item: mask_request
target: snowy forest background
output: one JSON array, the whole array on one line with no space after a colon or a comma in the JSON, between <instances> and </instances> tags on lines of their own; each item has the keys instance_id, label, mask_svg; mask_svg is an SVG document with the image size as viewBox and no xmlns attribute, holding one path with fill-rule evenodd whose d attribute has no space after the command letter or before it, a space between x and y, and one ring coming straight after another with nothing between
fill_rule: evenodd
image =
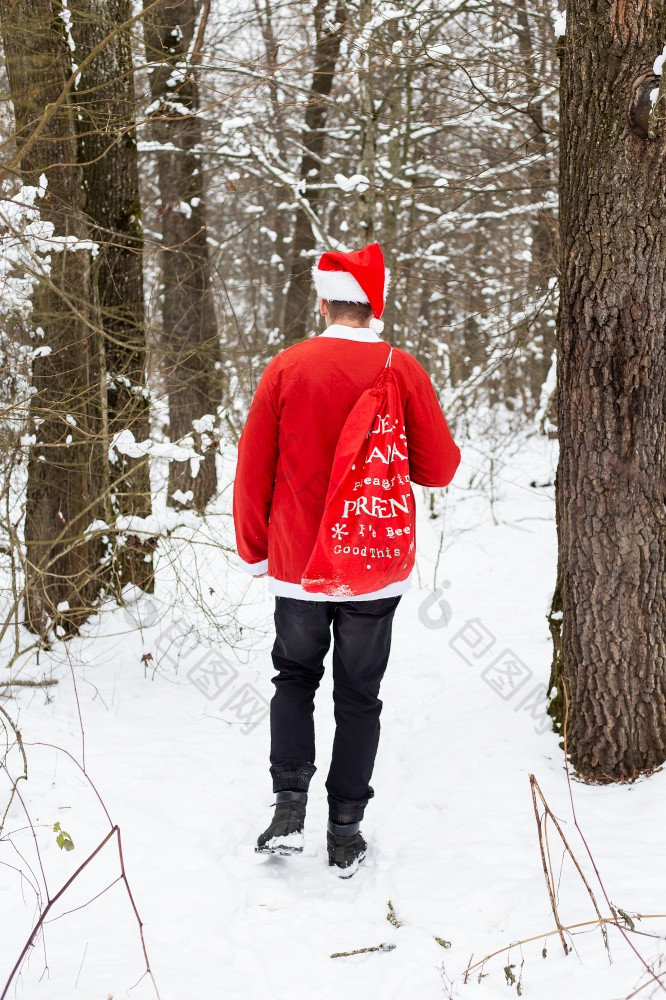
<instances>
[{"instance_id":1,"label":"snowy forest background","mask_svg":"<svg viewBox=\"0 0 666 1000\"><path fill-rule=\"evenodd\" d=\"M663 776L614 786L578 785L563 763L561 700L551 704L559 637L555 478L558 459L555 349L559 319L559 99L566 16L553 2L276 0L0 0L2 41L0 241L0 641L7 678L0 685L0 941L0 1000L6 997L295 996L497 996L611 998L664 992ZM367 829L376 842L375 860L351 888L324 879L324 806L315 804L301 874L250 854L271 800L266 773L272 604L263 581L248 582L236 569L230 507L235 449L258 378L276 351L321 329L309 268L324 249L353 249L377 239L391 271L383 337L413 353L431 375L464 463L448 491L418 490L420 544L415 583L396 620L393 676L387 676L376 802ZM642 39L651 90L631 121L641 129L657 99L664 55ZM333 730L324 686L316 709L322 761ZM410 833L395 809L417 818Z\"/></svg>"}]
</instances>

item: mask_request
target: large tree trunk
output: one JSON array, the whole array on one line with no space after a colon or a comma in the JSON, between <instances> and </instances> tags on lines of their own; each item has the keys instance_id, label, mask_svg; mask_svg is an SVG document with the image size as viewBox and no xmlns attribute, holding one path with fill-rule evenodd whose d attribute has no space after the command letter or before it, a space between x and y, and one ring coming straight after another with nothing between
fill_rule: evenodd
<instances>
[{"instance_id":1,"label":"large tree trunk","mask_svg":"<svg viewBox=\"0 0 666 1000\"><path fill-rule=\"evenodd\" d=\"M561 311L558 345L558 408L560 456L556 488L559 556L557 604L561 607L560 662L555 676L568 707L568 746L573 764L583 778L601 781L631 780L666 760L666 409L666 242L666 123L662 110L658 121L650 111L649 91L659 85L651 67L666 38L666 6L642 0L616 0L604 6L569 0L561 72L561 173L560 177ZM658 111L666 105L666 89L662 81Z\"/></svg>"},{"instance_id":2,"label":"large tree trunk","mask_svg":"<svg viewBox=\"0 0 666 1000\"><path fill-rule=\"evenodd\" d=\"M317 0L314 12L316 40L315 65L305 117L305 126L301 139L303 149L300 177L302 195L311 212L315 215L321 198L319 186L325 139L325 127L327 116L327 103L331 92L336 65L346 19L346 8L344 0L338 0L333 17L335 26L326 21L327 0ZM307 331L308 312L312 302L311 269L316 242L310 214L302 208L297 212L290 264L290 277L287 293L283 326L285 342L290 343L303 339Z\"/></svg>"},{"instance_id":3,"label":"large tree trunk","mask_svg":"<svg viewBox=\"0 0 666 1000\"><path fill-rule=\"evenodd\" d=\"M70 630L86 618L100 588L98 542L83 533L93 519L106 516L107 473L100 343L91 309L90 251L82 248L51 252L50 277L40 282L33 297L33 327L44 331L44 338L35 342L50 348L50 354L36 358L33 367L34 394L30 402L30 426L37 439L29 453L25 529L26 558L25 617L28 628L46 635L49 618ZM22 181L36 185L42 172L49 181L46 196L38 202L42 218L53 224L55 237L88 238L84 215L81 173L77 165L73 110L69 99L61 100L70 71L60 6L50 0L0 0L0 16L7 70L14 108Z\"/></svg>"},{"instance_id":4,"label":"large tree trunk","mask_svg":"<svg viewBox=\"0 0 666 1000\"><path fill-rule=\"evenodd\" d=\"M192 423L212 414L217 425L217 408L221 401L220 350L211 281L211 266L207 236L206 187L202 154L202 132L195 64L197 52L190 52L197 16L202 5L198 0L168 0L154 8L152 0L145 0L144 34L153 102L153 136L164 148L157 153L161 204L163 296L163 360L169 403L171 441L177 441L189 435L200 445L203 457L197 474L193 477L190 462L171 462L169 497L177 490L186 495L191 491L193 499L181 503L202 510L217 490L215 459L218 443L210 425L201 435Z\"/></svg>"},{"instance_id":5,"label":"large tree trunk","mask_svg":"<svg viewBox=\"0 0 666 1000\"><path fill-rule=\"evenodd\" d=\"M117 28L131 17L130 0L69 0L77 61L81 63L101 41L108 39L97 55L83 68L77 87L79 150L86 195L85 208L91 224L91 236L100 244L95 271L106 362L109 435L129 429L138 442L149 438L149 400L146 382L146 344L143 283L143 244L135 130L135 99L130 31ZM120 454L110 468L113 514L147 516L152 511L148 460ZM119 556L119 583L131 582L152 593L154 586L152 556L155 540L130 534Z\"/></svg>"}]
</instances>

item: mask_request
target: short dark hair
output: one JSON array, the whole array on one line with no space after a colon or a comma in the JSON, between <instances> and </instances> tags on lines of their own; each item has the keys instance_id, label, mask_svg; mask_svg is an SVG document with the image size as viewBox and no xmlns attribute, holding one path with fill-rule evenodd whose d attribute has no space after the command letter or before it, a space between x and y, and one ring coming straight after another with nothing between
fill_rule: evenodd
<instances>
[{"instance_id":1,"label":"short dark hair","mask_svg":"<svg viewBox=\"0 0 666 1000\"><path fill-rule=\"evenodd\" d=\"M341 322L345 319L350 320L355 323L366 323L373 317L373 311L369 304L364 303L341 301L330 301L326 300L329 316L332 322Z\"/></svg>"}]
</instances>

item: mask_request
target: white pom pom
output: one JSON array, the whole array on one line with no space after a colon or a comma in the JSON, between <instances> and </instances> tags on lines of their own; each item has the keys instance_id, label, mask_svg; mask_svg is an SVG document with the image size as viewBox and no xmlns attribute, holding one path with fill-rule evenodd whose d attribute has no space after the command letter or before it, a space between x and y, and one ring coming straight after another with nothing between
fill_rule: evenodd
<instances>
[{"instance_id":1,"label":"white pom pom","mask_svg":"<svg viewBox=\"0 0 666 1000\"><path fill-rule=\"evenodd\" d=\"M379 335L383 332L384 328L384 322L380 319L374 317L369 320L369 328Z\"/></svg>"}]
</instances>

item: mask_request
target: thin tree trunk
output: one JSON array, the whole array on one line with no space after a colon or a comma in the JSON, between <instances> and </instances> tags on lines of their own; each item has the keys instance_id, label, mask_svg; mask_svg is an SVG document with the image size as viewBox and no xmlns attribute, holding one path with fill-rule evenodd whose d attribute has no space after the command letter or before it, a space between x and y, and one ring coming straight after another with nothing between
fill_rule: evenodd
<instances>
[{"instance_id":1,"label":"thin tree trunk","mask_svg":"<svg viewBox=\"0 0 666 1000\"><path fill-rule=\"evenodd\" d=\"M99 543L83 533L93 519L107 516L104 497L108 497L100 343L91 307L90 250L78 249L51 252L50 277L39 282L33 297L33 328L44 330L44 338L35 342L51 349L49 354L35 358L29 424L37 439L29 452L25 528L26 561L25 620L28 628L45 635L52 620L72 630L86 618L100 588ZM67 100L56 110L48 107L61 97L71 70L60 5L50 0L0 0L0 17L7 70L16 123L23 182L35 185L43 172L49 181L46 196L38 201L42 219L53 224L55 236L80 239L89 237L84 216L81 172L76 162L76 144L72 104ZM44 115L48 121L37 139L32 135Z\"/></svg>"},{"instance_id":2,"label":"thin tree trunk","mask_svg":"<svg viewBox=\"0 0 666 1000\"><path fill-rule=\"evenodd\" d=\"M144 30L147 59L151 66L150 80L153 103L153 135L165 148L157 152L161 205L163 296L163 358L169 402L170 437L173 442L191 435L203 456L198 472L193 476L190 462L171 462L169 486L170 499L177 490L182 495L177 504L203 509L217 489L215 455L220 441L212 432L217 425L217 409L221 400L220 349L211 280L211 265L207 236L206 186L202 154L202 131L194 56L190 53L198 14L203 5L196 0L168 0L145 14ZM192 424L209 415L214 419L204 426ZM153 0L144 0L144 8L149 8Z\"/></svg>"},{"instance_id":3,"label":"thin tree trunk","mask_svg":"<svg viewBox=\"0 0 666 1000\"><path fill-rule=\"evenodd\" d=\"M529 168L530 193L534 202L542 201L553 186L547 134L544 126L543 99L539 97L544 82L536 64L537 55L532 38L534 26L526 6L519 4L515 10L520 29L518 33L519 48L524 70L526 95L530 121L527 129L528 137L525 149L536 158ZM532 228L531 256L528 279L535 302L547 295L550 281L557 274L557 221L551 209L538 209ZM534 322L530 336L531 344L537 351L529 357L527 372L529 393L527 397L528 412L532 413L539 403L541 388L548 374L556 337L552 310L546 307ZM543 17L549 29L550 41L555 42L551 18Z\"/></svg>"},{"instance_id":4,"label":"thin tree trunk","mask_svg":"<svg viewBox=\"0 0 666 1000\"><path fill-rule=\"evenodd\" d=\"M109 435L129 429L138 442L149 438L149 399L146 381L146 340L143 283L143 244L135 130L136 107L130 33L116 28L131 17L131 0L70 0L73 39L79 64L104 38L112 37L84 69L77 85L79 151L86 195L86 211L92 225L91 235L100 245L95 269L106 360ZM110 468L113 514L146 516L152 512L148 460L120 454ZM120 556L120 584L130 581L150 593L154 588L152 553L156 541L130 534Z\"/></svg>"},{"instance_id":5,"label":"thin tree trunk","mask_svg":"<svg viewBox=\"0 0 666 1000\"><path fill-rule=\"evenodd\" d=\"M666 365L666 119L649 114L649 92L660 84L651 71L666 36L666 7L643 0L616 0L600 7L581 0L569 0L561 77L561 173L560 177L561 315L558 344L558 410L560 458L557 476L558 570L561 634L559 687L568 702L568 745L573 765L584 779L603 781L631 780L666 760L666 417L665 405ZM659 109L666 105L666 88L662 79Z\"/></svg>"},{"instance_id":6,"label":"thin tree trunk","mask_svg":"<svg viewBox=\"0 0 666 1000\"><path fill-rule=\"evenodd\" d=\"M359 235L362 246L375 240L375 204L376 196L375 173L376 151L376 117L373 97L371 51L371 39L367 39L368 43L360 54L361 64L359 68L359 99L361 115L361 134L360 173L368 179L368 186L359 190L358 200ZM361 33L372 17L372 0L359 0L359 25Z\"/></svg>"},{"instance_id":7,"label":"thin tree trunk","mask_svg":"<svg viewBox=\"0 0 666 1000\"><path fill-rule=\"evenodd\" d=\"M409 100L408 91L410 84L410 75L401 73L393 81L388 93L387 100L389 111L390 133L387 145L387 152L392 177L396 180L381 186L379 190L383 223L382 230L383 236L382 245L389 255L394 254L401 231L400 218L401 190L398 183L407 164L408 142L410 131L410 122L406 119L404 105ZM385 309L382 318L385 324L386 334L396 345L404 341L404 318L398 307L403 299L403 278L396 260L389 269L390 278ZM407 142L403 142L403 136L407 138Z\"/></svg>"},{"instance_id":8,"label":"thin tree trunk","mask_svg":"<svg viewBox=\"0 0 666 1000\"><path fill-rule=\"evenodd\" d=\"M285 170L288 168L288 147L285 129L285 107L279 100L280 88L276 79L280 44L276 35L271 0L254 0L254 8L260 25L265 52L265 62L266 84L270 97L270 110L269 129L277 150L281 167ZM275 232L274 251L272 258L273 277L269 279L273 290L271 308L271 332L278 332L282 329L285 309L285 288L288 281L289 254L287 247L290 225L289 213L285 211L275 211L272 226Z\"/></svg>"},{"instance_id":9,"label":"thin tree trunk","mask_svg":"<svg viewBox=\"0 0 666 1000\"><path fill-rule=\"evenodd\" d=\"M328 25L325 18L328 6L327 0L317 0L314 12L316 40L315 65L305 117L305 126L301 139L303 151L300 174L301 192L315 216L321 199L321 192L318 188L325 142L325 127L327 116L327 104L332 88L335 69L347 16L345 0L337 0L334 16L335 26ZM312 302L311 270L316 241L310 216L301 208L297 212L290 264L290 278L286 300L284 322L284 338L287 343L299 341L307 334L308 311Z\"/></svg>"}]
</instances>

